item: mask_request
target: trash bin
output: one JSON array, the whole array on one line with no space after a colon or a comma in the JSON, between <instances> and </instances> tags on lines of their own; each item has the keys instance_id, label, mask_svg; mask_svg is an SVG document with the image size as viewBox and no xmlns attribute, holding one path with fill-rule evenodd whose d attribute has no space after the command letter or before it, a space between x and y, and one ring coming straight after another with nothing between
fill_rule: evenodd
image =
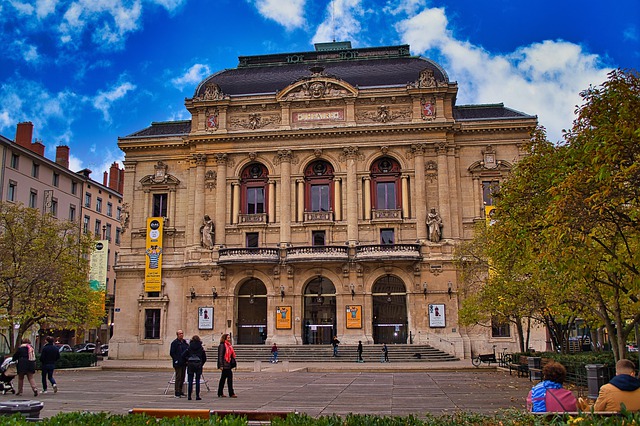
<instances>
[{"instance_id":1,"label":"trash bin","mask_svg":"<svg viewBox=\"0 0 640 426\"><path fill-rule=\"evenodd\" d=\"M0 415L9 416L19 413L28 419L38 419L41 411L44 405L42 401L26 400L11 400L0 402Z\"/></svg>"},{"instance_id":2,"label":"trash bin","mask_svg":"<svg viewBox=\"0 0 640 426\"><path fill-rule=\"evenodd\" d=\"M606 366L603 364L588 364L585 366L587 373L588 398L593 399L597 399L599 392L601 386L607 383L606 372Z\"/></svg>"},{"instance_id":3,"label":"trash bin","mask_svg":"<svg viewBox=\"0 0 640 426\"><path fill-rule=\"evenodd\" d=\"M530 372L531 378L531 380L535 380L539 381L542 380L542 375L541 371L535 371L541 369L541 357L528 357L528 367Z\"/></svg>"}]
</instances>

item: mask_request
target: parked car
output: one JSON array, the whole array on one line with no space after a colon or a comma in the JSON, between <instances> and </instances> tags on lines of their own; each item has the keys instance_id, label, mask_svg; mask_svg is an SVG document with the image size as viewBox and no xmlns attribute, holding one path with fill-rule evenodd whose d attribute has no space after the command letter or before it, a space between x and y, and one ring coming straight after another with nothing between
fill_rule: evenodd
<instances>
[{"instance_id":1,"label":"parked car","mask_svg":"<svg viewBox=\"0 0 640 426\"><path fill-rule=\"evenodd\" d=\"M73 350L70 345L66 344L60 344L62 345L57 345L59 352L73 352Z\"/></svg>"},{"instance_id":2,"label":"parked car","mask_svg":"<svg viewBox=\"0 0 640 426\"><path fill-rule=\"evenodd\" d=\"M100 348L100 354L103 356L108 356L109 345L107 344L102 344Z\"/></svg>"},{"instance_id":3,"label":"parked car","mask_svg":"<svg viewBox=\"0 0 640 426\"><path fill-rule=\"evenodd\" d=\"M635 344L627 344L627 351L630 352L638 352L638 346Z\"/></svg>"},{"instance_id":4,"label":"parked car","mask_svg":"<svg viewBox=\"0 0 640 426\"><path fill-rule=\"evenodd\" d=\"M93 343L84 343L82 344L78 344L74 346L73 351L77 353L93 353L95 350L96 345Z\"/></svg>"}]
</instances>

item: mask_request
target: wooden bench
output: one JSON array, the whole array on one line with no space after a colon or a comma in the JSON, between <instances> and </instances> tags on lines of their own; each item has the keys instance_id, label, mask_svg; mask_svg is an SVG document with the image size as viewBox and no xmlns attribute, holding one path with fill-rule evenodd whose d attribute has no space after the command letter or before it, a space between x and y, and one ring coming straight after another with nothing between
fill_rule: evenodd
<instances>
[{"instance_id":1,"label":"wooden bench","mask_svg":"<svg viewBox=\"0 0 640 426\"><path fill-rule=\"evenodd\" d=\"M290 414L296 414L290 411L259 411L237 410L219 410L197 409L184 409L162 408L132 408L128 414L144 414L148 416L158 418L181 417L187 417L205 419L209 419L214 416L222 418L228 416L246 417L248 421L252 421L267 422L277 418L284 419Z\"/></svg>"},{"instance_id":2,"label":"wooden bench","mask_svg":"<svg viewBox=\"0 0 640 426\"><path fill-rule=\"evenodd\" d=\"M509 371L510 376L512 372L512 371L516 371L519 378L520 377L525 377L529 376L529 370L528 365L526 359L526 357L522 356L520 356L519 361L518 363L511 363L508 365Z\"/></svg>"},{"instance_id":3,"label":"wooden bench","mask_svg":"<svg viewBox=\"0 0 640 426\"><path fill-rule=\"evenodd\" d=\"M598 412L585 411L581 412L545 412L529 413L545 418L546 420L559 419L568 419L568 417L574 417L572 418L589 416L610 417L616 417L621 415L621 413L614 411Z\"/></svg>"},{"instance_id":4,"label":"wooden bench","mask_svg":"<svg viewBox=\"0 0 640 426\"><path fill-rule=\"evenodd\" d=\"M213 414L213 410L203 409L182 409L160 408L134 408L129 410L129 414L144 414L148 416L158 418L181 417L187 417L205 419L209 419Z\"/></svg>"}]
</instances>

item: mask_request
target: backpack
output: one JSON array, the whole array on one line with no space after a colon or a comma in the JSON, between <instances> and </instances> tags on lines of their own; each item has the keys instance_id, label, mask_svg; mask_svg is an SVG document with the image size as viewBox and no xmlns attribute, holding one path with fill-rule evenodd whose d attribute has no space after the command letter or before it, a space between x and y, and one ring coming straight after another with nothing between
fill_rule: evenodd
<instances>
[{"instance_id":1,"label":"backpack","mask_svg":"<svg viewBox=\"0 0 640 426\"><path fill-rule=\"evenodd\" d=\"M202 365L202 363L201 358L195 355L190 355L187 359L187 365L190 370L199 369Z\"/></svg>"}]
</instances>

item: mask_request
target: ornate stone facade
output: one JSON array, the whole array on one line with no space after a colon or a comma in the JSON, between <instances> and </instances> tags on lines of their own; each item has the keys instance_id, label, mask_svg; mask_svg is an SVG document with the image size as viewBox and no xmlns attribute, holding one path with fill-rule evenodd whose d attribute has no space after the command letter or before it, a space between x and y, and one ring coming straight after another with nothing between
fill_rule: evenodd
<instances>
[{"instance_id":1,"label":"ornate stone facade","mask_svg":"<svg viewBox=\"0 0 640 426\"><path fill-rule=\"evenodd\" d=\"M408 46L393 47L305 52L291 62L292 54L241 57L238 68L214 74L200 84L186 106L193 118L184 122L154 123L151 127L118 140L126 156L128 226L118 264L117 315L109 355L120 358L166 358L176 329L183 328L187 335L198 333L211 347L223 332L232 332L236 344L325 344L335 333L343 343L427 343L463 358L491 343L486 331L460 328L456 314L462 297L452 256L456 243L471 237L474 223L483 220L490 185L499 185L521 154L520 147L536 124L536 118L498 105L456 106L457 86L435 62L410 56ZM161 292L144 292L146 218L164 216L163 280ZM215 234L211 245L203 243L203 218L210 218ZM213 308L212 329L201 319L202 308ZM431 236L427 222L428 212L437 211L438 219ZM435 305L446 313L443 322L428 313ZM501 341L514 344L513 336Z\"/></svg>"}]
</instances>

